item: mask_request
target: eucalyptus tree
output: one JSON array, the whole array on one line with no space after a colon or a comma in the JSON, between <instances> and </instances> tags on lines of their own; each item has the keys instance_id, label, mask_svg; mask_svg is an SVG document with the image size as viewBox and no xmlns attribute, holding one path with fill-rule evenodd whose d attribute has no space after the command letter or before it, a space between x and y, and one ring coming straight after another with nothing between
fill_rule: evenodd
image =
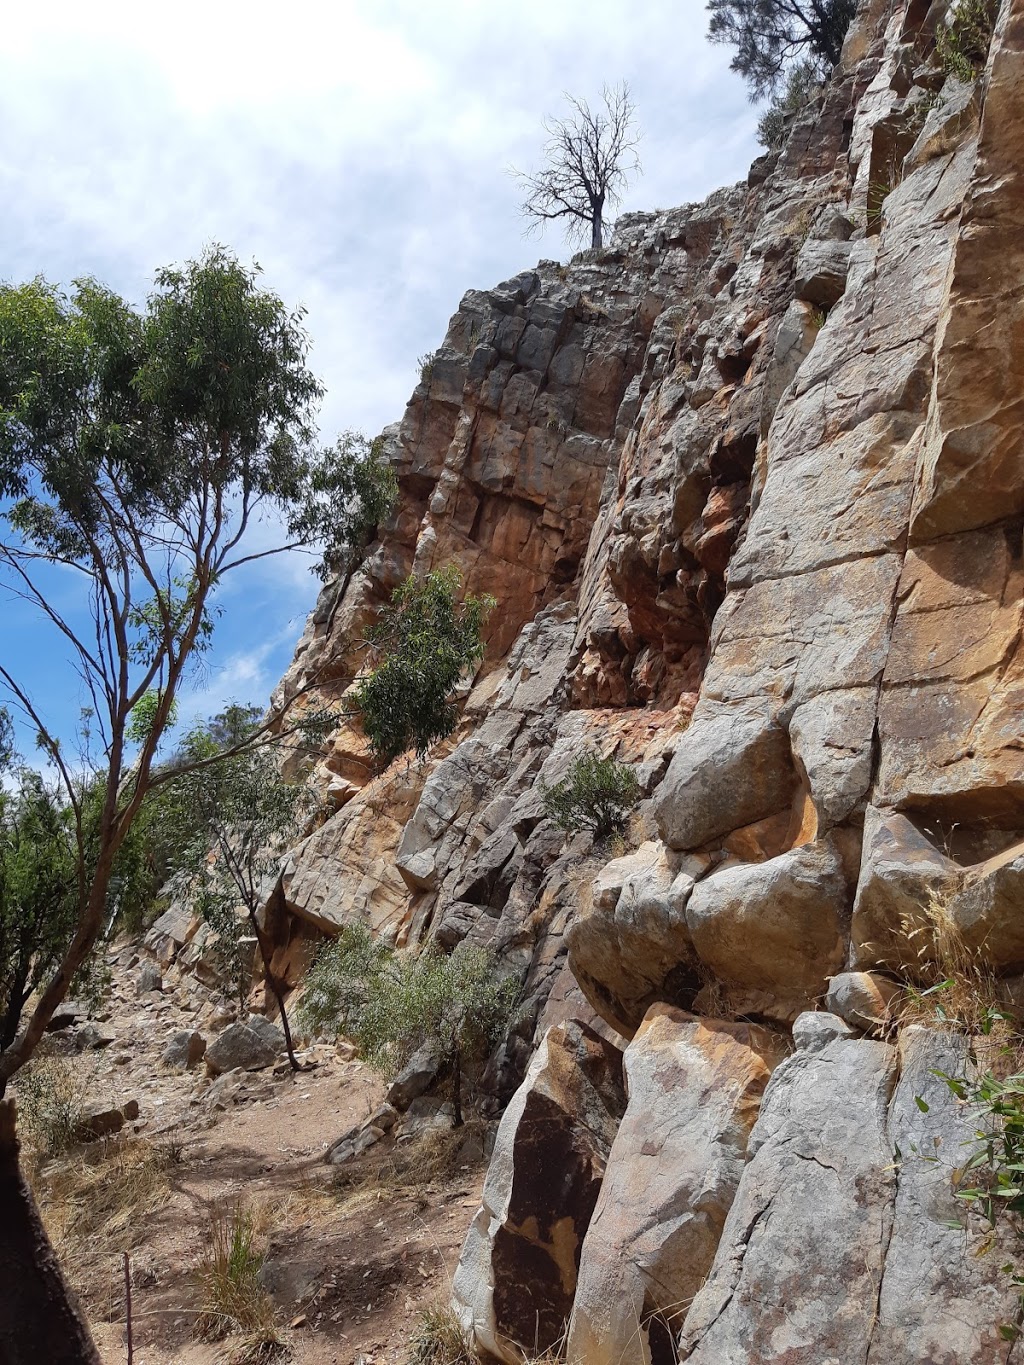
<instances>
[{"instance_id":1,"label":"eucalyptus tree","mask_svg":"<svg viewBox=\"0 0 1024 1365\"><path fill-rule=\"evenodd\" d=\"M756 101L778 93L797 64L803 67L797 83L789 85L790 94L798 92L800 81L806 87L827 77L840 58L844 38L856 11L856 0L709 0L707 7L710 17L707 37L713 42L728 45L735 49L729 68L744 77L752 100Z\"/></svg>"},{"instance_id":2,"label":"eucalyptus tree","mask_svg":"<svg viewBox=\"0 0 1024 1365\"><path fill-rule=\"evenodd\" d=\"M55 773L69 810L74 866L74 932L44 981L26 1025L0 1055L0 1090L29 1057L103 930L116 859L148 797L179 773L158 762L158 751L183 686L212 641L217 591L231 575L259 559L297 549L312 553L325 576L346 566L393 495L393 478L377 451L351 435L329 450L319 444L314 419L323 388L310 370L302 310L291 310L229 251L216 245L183 267L159 270L148 302L138 309L93 280L78 280L68 295L42 279L0 289L0 587L32 607L70 659L69 685L84 690L98 756L91 787L95 816L86 811L78 767L56 727L47 722L10 647L0 657L0 683ZM243 745L255 744L281 716L257 726ZM79 585L74 605L66 607L68 581ZM54 594L55 568L63 572L62 594Z\"/></svg>"}]
</instances>

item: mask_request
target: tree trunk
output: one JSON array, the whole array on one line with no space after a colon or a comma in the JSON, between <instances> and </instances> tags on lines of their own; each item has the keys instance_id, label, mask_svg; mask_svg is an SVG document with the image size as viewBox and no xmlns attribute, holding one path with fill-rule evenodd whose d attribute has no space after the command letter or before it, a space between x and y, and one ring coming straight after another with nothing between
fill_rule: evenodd
<instances>
[{"instance_id":1,"label":"tree trunk","mask_svg":"<svg viewBox=\"0 0 1024 1365\"><path fill-rule=\"evenodd\" d=\"M591 249L601 249L603 246L603 206L599 204L593 205Z\"/></svg>"},{"instance_id":2,"label":"tree trunk","mask_svg":"<svg viewBox=\"0 0 1024 1365\"><path fill-rule=\"evenodd\" d=\"M264 970L265 978L278 1006L282 1027L285 1037L287 1055L293 1071L299 1072L310 1069L297 1061L295 1053L282 989L271 967L270 954L266 945L264 935L259 925L254 911L251 905L247 905L247 913L256 938Z\"/></svg>"},{"instance_id":3,"label":"tree trunk","mask_svg":"<svg viewBox=\"0 0 1024 1365\"><path fill-rule=\"evenodd\" d=\"M0 1101L0 1365L102 1365L80 1307L63 1276L43 1226L32 1195L19 1167L14 1100Z\"/></svg>"},{"instance_id":4,"label":"tree trunk","mask_svg":"<svg viewBox=\"0 0 1024 1365\"><path fill-rule=\"evenodd\" d=\"M461 1100L461 1046L457 1045L454 1054L452 1090L453 1113L453 1127L460 1127L464 1123Z\"/></svg>"}]
</instances>

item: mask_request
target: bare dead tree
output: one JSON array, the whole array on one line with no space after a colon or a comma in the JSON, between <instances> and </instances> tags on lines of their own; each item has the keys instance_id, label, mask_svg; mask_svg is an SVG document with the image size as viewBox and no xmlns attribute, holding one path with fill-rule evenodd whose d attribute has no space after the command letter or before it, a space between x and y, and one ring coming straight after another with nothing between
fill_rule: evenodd
<instances>
[{"instance_id":1,"label":"bare dead tree","mask_svg":"<svg viewBox=\"0 0 1024 1365\"><path fill-rule=\"evenodd\" d=\"M567 240L585 241L589 227L591 248L602 247L605 209L619 203L631 176L641 170L636 150L641 135L635 127L635 108L626 82L602 89L603 109L592 110L584 99L565 94L571 112L564 118L544 118L544 126L548 139L544 149L547 165L532 175L510 168L526 192L521 211L529 221L531 230L538 230L546 220L564 219Z\"/></svg>"}]
</instances>

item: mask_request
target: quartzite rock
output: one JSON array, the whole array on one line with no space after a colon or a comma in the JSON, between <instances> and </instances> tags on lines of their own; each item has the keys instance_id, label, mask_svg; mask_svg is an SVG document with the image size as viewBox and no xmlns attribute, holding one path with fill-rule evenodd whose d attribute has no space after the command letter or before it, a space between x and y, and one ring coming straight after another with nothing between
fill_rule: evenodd
<instances>
[{"instance_id":1,"label":"quartzite rock","mask_svg":"<svg viewBox=\"0 0 1024 1365\"><path fill-rule=\"evenodd\" d=\"M896 1077L896 1052L881 1042L839 1039L814 1052L798 1052L775 1070L747 1148L750 1154L707 1282L694 1299L680 1338L680 1357L697 1365L822 1365L826 1361L847 1365L866 1359L872 1335L892 1213L894 1177L886 1131L887 1105Z\"/></svg>"},{"instance_id":2,"label":"quartzite rock","mask_svg":"<svg viewBox=\"0 0 1024 1365\"><path fill-rule=\"evenodd\" d=\"M770 1071L780 1053L780 1040L759 1027L702 1019L663 1005L651 1009L624 1055L629 1103L611 1149L601 1194L583 1246L577 1290L567 1345L567 1359L594 1365L643 1365L652 1358L648 1339L667 1334L706 1277L743 1170L746 1145Z\"/></svg>"},{"instance_id":3,"label":"quartzite rock","mask_svg":"<svg viewBox=\"0 0 1024 1365\"><path fill-rule=\"evenodd\" d=\"M620 1033L628 1036L636 1029L653 1001L686 997L691 1001L700 984L696 970L698 965L686 919L685 908L695 883L692 873L703 870L696 859L682 859L656 842L647 842L636 852L607 864L593 884L593 910L574 922L567 933L570 968L597 1012Z\"/></svg>"},{"instance_id":4,"label":"quartzite rock","mask_svg":"<svg viewBox=\"0 0 1024 1365\"><path fill-rule=\"evenodd\" d=\"M262 1069L276 1063L283 1046L283 1035L278 1032L280 1043L268 1038L245 1022L236 1022L226 1027L207 1048L205 1054L205 1063L210 1074L215 1076L238 1068L248 1071Z\"/></svg>"},{"instance_id":5,"label":"quartzite rock","mask_svg":"<svg viewBox=\"0 0 1024 1365\"><path fill-rule=\"evenodd\" d=\"M740 864L716 871L696 885L686 905L686 920L699 960L722 982L809 1001L824 991L827 977L839 969L843 954L842 925L853 896L838 852L831 842L803 845L763 863Z\"/></svg>"},{"instance_id":6,"label":"quartzite rock","mask_svg":"<svg viewBox=\"0 0 1024 1365\"><path fill-rule=\"evenodd\" d=\"M596 1202L613 1138L624 1107L621 1074L621 1053L580 1024L550 1028L538 1049L525 1080L502 1116L483 1192L483 1201L467 1236L453 1282L454 1307L475 1346L512 1365L522 1360L519 1344L546 1350L560 1339L572 1306L581 1246Z\"/></svg>"}]
</instances>

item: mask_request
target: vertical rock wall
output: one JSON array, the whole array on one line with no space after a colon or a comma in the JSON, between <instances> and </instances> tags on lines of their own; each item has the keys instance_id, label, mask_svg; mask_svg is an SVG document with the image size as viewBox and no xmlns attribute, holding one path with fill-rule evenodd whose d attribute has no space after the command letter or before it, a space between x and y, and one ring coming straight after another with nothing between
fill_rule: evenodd
<instances>
[{"instance_id":1,"label":"vertical rock wall","mask_svg":"<svg viewBox=\"0 0 1024 1365\"><path fill-rule=\"evenodd\" d=\"M509 1099L545 1031L575 1016L626 1038L627 1115L612 1147L592 1237L578 1216L548 1336L580 1287L571 1334L595 1361L609 1311L637 1318L615 1360L660 1362L677 1349L702 1365L998 1362L1013 1358L997 1327L1017 1310L992 1258L972 1260L951 1228L950 1154L967 1130L931 1071L972 1065L967 1045L930 1032L872 1040L870 1011L820 1012L831 977L849 968L883 973L833 986L829 1001L882 1000L937 951L928 907L939 903L966 943L1004 978L1024 971L1024 808L1022 359L1024 0L1003 0L987 65L973 86L943 77L932 55L943 6L871 0L861 8L834 79L779 152L755 162L748 181L688 207L621 219L612 246L466 296L400 424L385 434L402 488L399 508L353 580L324 590L279 696L316 677L330 699L352 680L360 631L402 575L457 562L470 590L498 597L486 662L466 697L459 731L424 762L370 775L360 735L339 730L316 774L336 813L292 853L281 885L290 915L327 932L358 918L399 943L488 943L523 980L526 1006L486 1078L496 1104ZM495 1302L494 1285L517 1283L503 1217L523 1228L533 1215L515 1152L534 1150L535 1066L518 1098L458 1284L465 1320L491 1352L512 1359L535 1290ZM644 792L625 857L560 834L543 815L542 784L559 778L584 744L634 763ZM729 1040L720 1094L700 1100L715 1065L692 1060L687 1029ZM649 1078L653 1034L671 1019L663 1070ZM752 1132L757 1087L781 1053L796 1048L774 1073ZM944 1160L926 1168L906 1155L930 1142Z\"/></svg>"}]
</instances>

